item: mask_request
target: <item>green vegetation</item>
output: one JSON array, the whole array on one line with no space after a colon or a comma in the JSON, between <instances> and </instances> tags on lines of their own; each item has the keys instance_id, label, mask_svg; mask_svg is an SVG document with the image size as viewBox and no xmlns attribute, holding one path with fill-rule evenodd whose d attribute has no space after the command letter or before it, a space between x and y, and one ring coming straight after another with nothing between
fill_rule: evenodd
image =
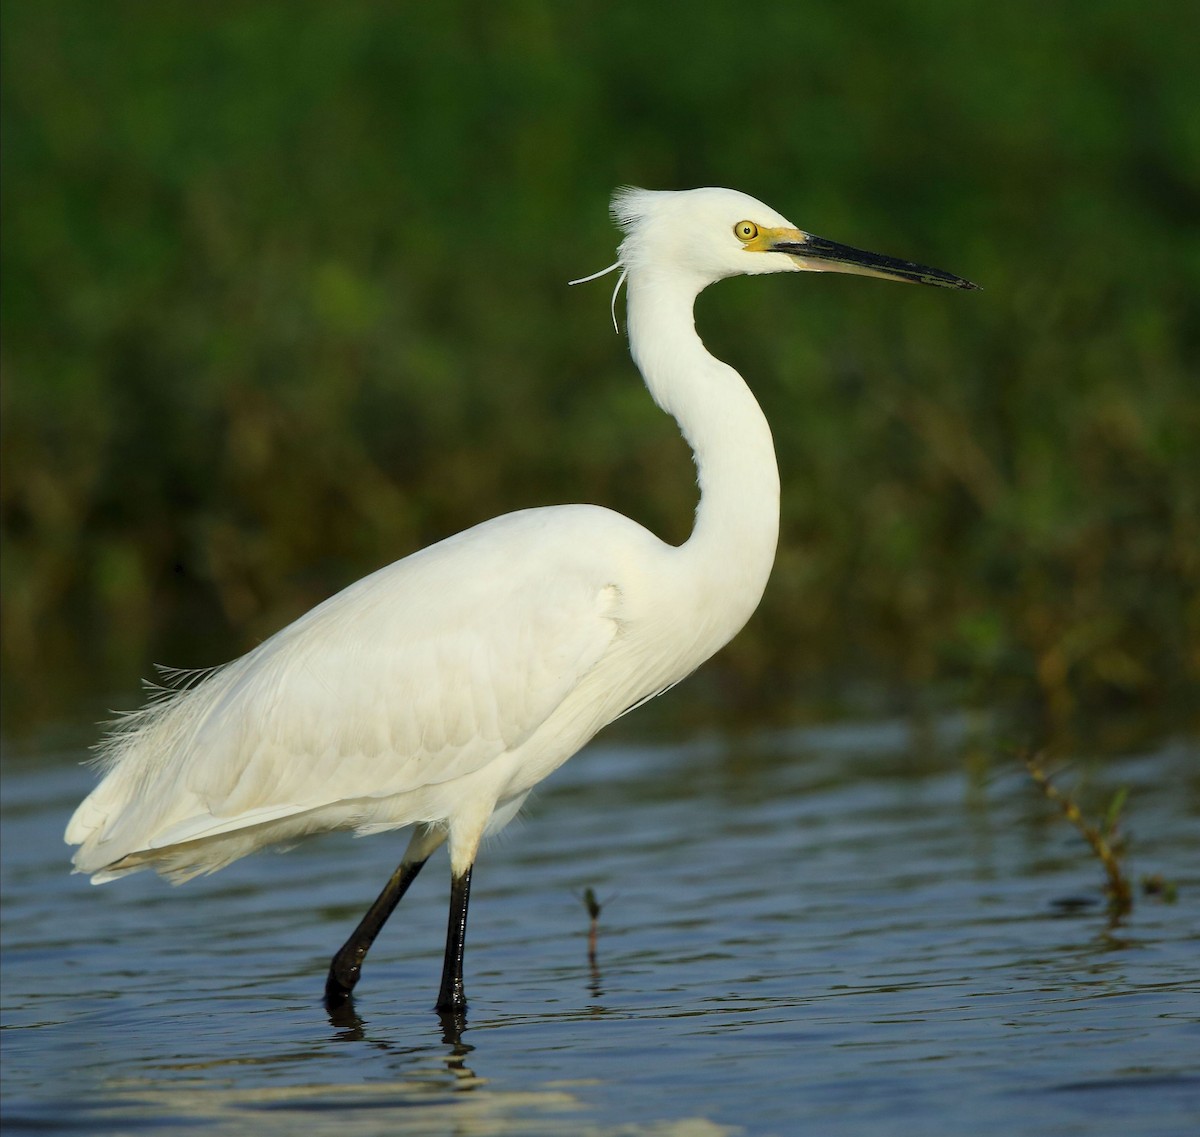
<instances>
[{"instance_id":1,"label":"green vegetation","mask_svg":"<svg viewBox=\"0 0 1200 1137\"><path fill-rule=\"evenodd\" d=\"M589 966L595 971L597 964L597 955L599 918L602 910L602 906L591 887L586 887L583 896L583 902L589 916L588 947L587 951Z\"/></svg>"},{"instance_id":2,"label":"green vegetation","mask_svg":"<svg viewBox=\"0 0 1200 1137\"><path fill-rule=\"evenodd\" d=\"M198 667L236 655L342 584L429 541L503 510L572 499L611 504L676 541L685 535L695 492L685 449L643 391L608 321L606 283L566 290L565 280L608 264L616 239L604 211L611 186L730 184L761 197L820 235L941 266L981 283L969 296L835 277L729 281L702 298L698 321L711 347L748 375L775 427L785 489L780 563L759 616L699 685L712 706L825 710L864 688L903 700L934 691L987 706L1036 706L1060 729L1103 707L1135 707L1143 715L1186 706L1200 684L1200 209L1200 86L1193 56L1200 20L1190 5L915 2L478 4L16 1L3 3L3 464L5 709L18 721L78 715L81 695L128 701L151 659Z\"/></svg>"},{"instance_id":3,"label":"green vegetation","mask_svg":"<svg viewBox=\"0 0 1200 1137\"><path fill-rule=\"evenodd\" d=\"M1045 797L1059 808L1064 818L1080 833L1103 868L1106 880L1104 890L1110 919L1115 922L1132 910L1134 891L1122 867L1126 847L1124 838L1118 832L1119 823L1128 795L1126 788L1119 789L1110 801L1100 824L1091 824L1084 817L1072 794L1065 794L1054 785L1044 768L1039 755L1026 755L1025 765L1032 780Z\"/></svg>"},{"instance_id":4,"label":"green vegetation","mask_svg":"<svg viewBox=\"0 0 1200 1137\"><path fill-rule=\"evenodd\" d=\"M1132 910L1134 903L1134 889L1123 866L1128 849L1126 839L1120 829L1129 794L1123 786L1113 794L1100 821L1093 823L1087 820L1072 793L1065 793L1056 787L1044 767L1042 755L1030 754L1025 756L1024 763L1032 781L1047 799L1058 807L1063 817L1080 833L1103 868L1105 876L1104 892L1110 924L1115 925ZM1145 896L1156 896L1166 903L1174 903L1178 896L1177 885L1156 873L1143 875L1141 879L1142 891Z\"/></svg>"}]
</instances>

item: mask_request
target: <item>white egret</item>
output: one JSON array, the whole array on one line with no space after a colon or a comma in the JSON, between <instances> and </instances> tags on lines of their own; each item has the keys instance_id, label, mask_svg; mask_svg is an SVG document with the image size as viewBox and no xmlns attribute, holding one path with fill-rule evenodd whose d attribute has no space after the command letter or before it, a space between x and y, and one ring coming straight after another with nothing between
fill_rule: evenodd
<instances>
[{"instance_id":1,"label":"white egret","mask_svg":"<svg viewBox=\"0 0 1200 1137\"><path fill-rule=\"evenodd\" d=\"M347 587L231 664L194 678L124 720L102 746L103 779L79 807L65 831L76 869L100 883L149 867L175 882L214 871L257 849L344 828L367 834L414 826L403 859L372 907L331 963L325 992L330 1006L348 1000L374 938L430 855L447 842L451 873L450 915L438 1009L448 1013L465 1008L462 963L471 873L482 838L514 818L531 789L611 721L680 681L733 637L757 607L773 563L778 533L779 480L769 426L740 374L708 353L694 329L693 304L701 289L729 275L832 270L969 290L976 286L949 273L832 243L799 230L775 210L740 192L711 188L666 193L626 187L615 194L611 210L624 235L614 269L626 283L629 349L653 398L677 423L695 455L700 494L692 535L676 548L618 513L588 504L529 509L491 520L415 553Z\"/></svg>"}]
</instances>

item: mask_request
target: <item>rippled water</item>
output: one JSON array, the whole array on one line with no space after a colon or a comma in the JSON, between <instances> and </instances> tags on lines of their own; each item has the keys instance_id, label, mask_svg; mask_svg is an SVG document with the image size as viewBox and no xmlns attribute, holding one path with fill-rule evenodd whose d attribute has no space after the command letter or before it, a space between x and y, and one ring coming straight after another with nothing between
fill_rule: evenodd
<instances>
[{"instance_id":1,"label":"rippled water","mask_svg":"<svg viewBox=\"0 0 1200 1137\"><path fill-rule=\"evenodd\" d=\"M468 1021L460 1039L448 1038L431 1008L439 979L448 877L443 854L413 888L369 956L354 1014L332 1022L319 1001L326 962L391 872L403 838L321 838L283 856L261 855L177 890L145 875L96 889L67 874L61 827L92 779L69 755L7 754L3 787L3 1092L5 1131L401 1134L897 1134L1179 1135L1200 1132L1200 763L1190 742L1097 766L1095 790L1129 785L1134 872L1161 871L1181 888L1176 905L1143 899L1123 926L1109 930L1101 906L1061 907L1063 898L1098 895L1099 873L1077 835L1057 819L1014 767L971 773L955 723L919 740L900 724L881 724L674 747L597 744L563 768L476 867L467 957ZM589 968L583 890L591 886L602 902L597 966Z\"/></svg>"}]
</instances>

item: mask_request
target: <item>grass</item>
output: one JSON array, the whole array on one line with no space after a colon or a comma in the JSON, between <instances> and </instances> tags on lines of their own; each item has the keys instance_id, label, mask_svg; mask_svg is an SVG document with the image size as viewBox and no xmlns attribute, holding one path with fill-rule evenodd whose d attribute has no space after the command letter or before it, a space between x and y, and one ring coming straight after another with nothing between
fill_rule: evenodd
<instances>
[{"instance_id":1,"label":"grass","mask_svg":"<svg viewBox=\"0 0 1200 1137\"><path fill-rule=\"evenodd\" d=\"M491 8L442 3L415 27L401 8L367 4L160 4L4 3L3 30L3 610L4 706L10 725L76 715L82 698L128 699L152 660L198 667L235 656L339 586L423 544L506 509L574 499L611 505L680 541L694 505L694 476L672 425L650 404L609 324L603 286L566 290L564 281L608 263L615 241L604 203L613 184L737 184L825 236L931 263L980 281L982 294L952 295L846 278L728 282L700 300L705 341L749 376L774 425L785 489L778 567L759 616L696 687L708 714L822 714L849 706L864 688L888 706L926 698L1033 710L1051 735L1078 731L1112 708L1186 720L1200 684L1200 341L1200 236L1189 188L1199 180L1193 16L1183 5L1150 20L1137 5L1100 1L1079 12L1019 1L998 8L942 3L738 7L718 4Z\"/></svg>"},{"instance_id":2,"label":"grass","mask_svg":"<svg viewBox=\"0 0 1200 1137\"><path fill-rule=\"evenodd\" d=\"M1122 866L1125 844L1118 832L1118 826L1128 795L1128 790L1119 789L1113 796L1100 823L1090 823L1084 816L1072 795L1063 793L1055 786L1046 772L1038 755L1028 755L1025 760L1025 765L1032 780L1045 797L1059 808L1064 818L1080 833L1103 868L1106 880L1104 890L1110 918L1115 922L1133 909L1134 890Z\"/></svg>"},{"instance_id":3,"label":"grass","mask_svg":"<svg viewBox=\"0 0 1200 1137\"><path fill-rule=\"evenodd\" d=\"M1133 910L1136 890L1125 867L1128 844L1121 828L1129 796L1127 788L1116 789L1099 820L1088 820L1073 794L1065 792L1056 787L1045 768L1042 755L1028 753L1023 761L1034 784L1044 796L1058 808L1062 816L1083 838L1104 871L1104 892L1110 924L1116 925ZM1174 903L1178 896L1178 886L1158 873L1142 874L1140 881L1142 895L1161 898L1165 903Z\"/></svg>"}]
</instances>

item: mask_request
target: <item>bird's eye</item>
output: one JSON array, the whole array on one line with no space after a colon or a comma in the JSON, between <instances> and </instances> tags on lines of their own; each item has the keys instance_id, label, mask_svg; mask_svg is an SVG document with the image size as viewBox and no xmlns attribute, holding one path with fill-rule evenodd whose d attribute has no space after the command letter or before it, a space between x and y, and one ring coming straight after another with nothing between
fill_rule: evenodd
<instances>
[{"instance_id":1,"label":"bird's eye","mask_svg":"<svg viewBox=\"0 0 1200 1137\"><path fill-rule=\"evenodd\" d=\"M753 222L746 219L735 224L734 229L735 236L742 241L750 241L759 235L759 227Z\"/></svg>"}]
</instances>

